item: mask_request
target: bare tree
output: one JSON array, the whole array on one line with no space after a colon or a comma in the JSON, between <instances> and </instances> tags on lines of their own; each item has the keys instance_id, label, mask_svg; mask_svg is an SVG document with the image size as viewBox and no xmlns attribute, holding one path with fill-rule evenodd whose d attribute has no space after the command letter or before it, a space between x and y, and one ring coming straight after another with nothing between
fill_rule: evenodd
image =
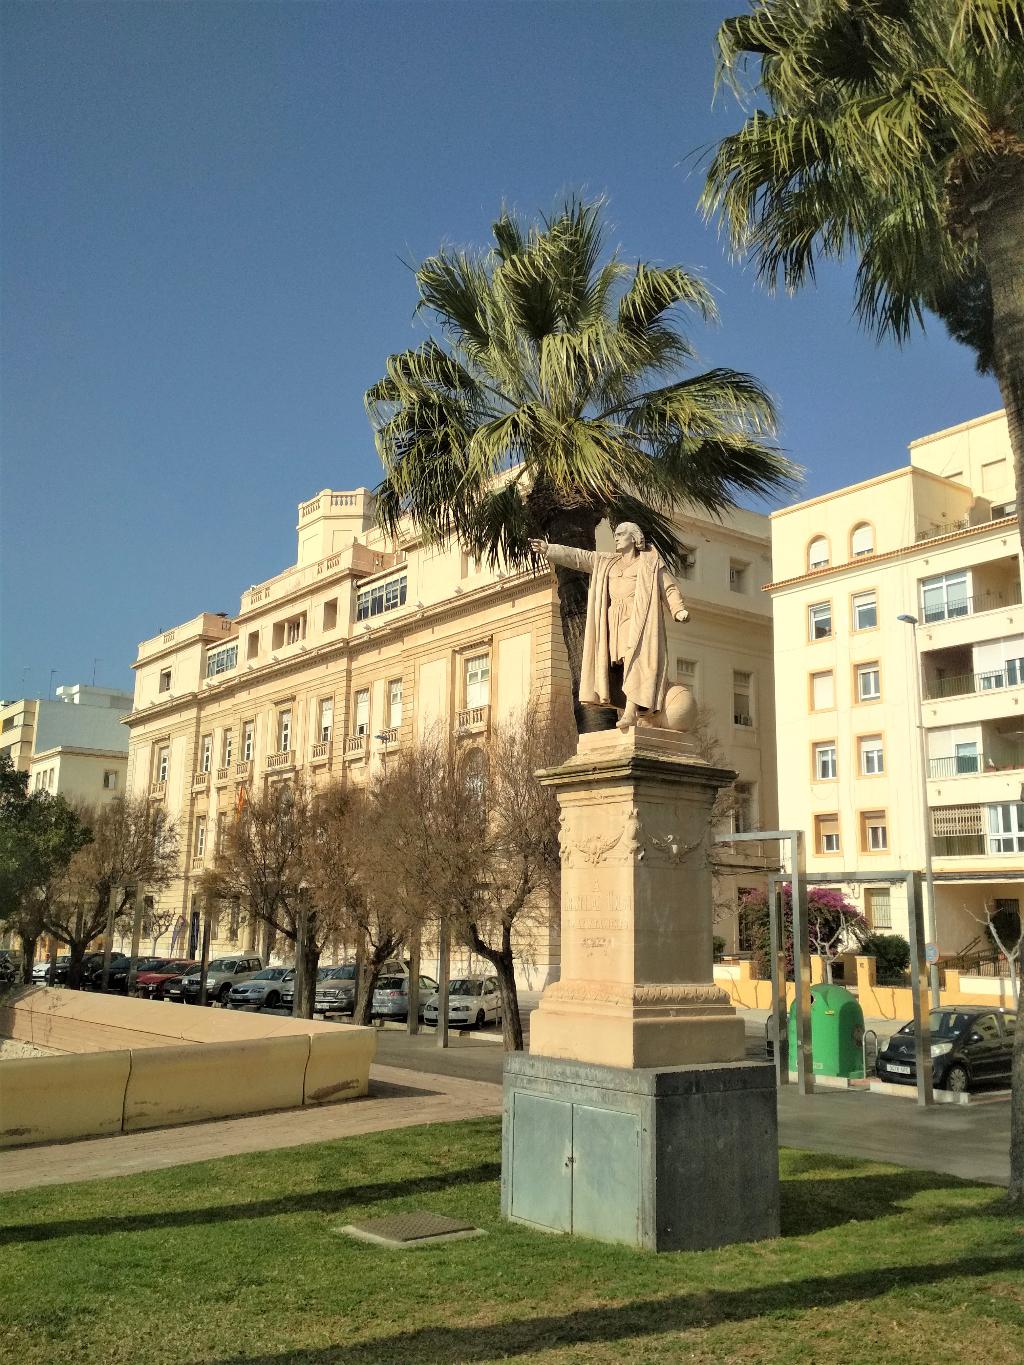
<instances>
[{"instance_id":1,"label":"bare tree","mask_svg":"<svg viewBox=\"0 0 1024 1365\"><path fill-rule=\"evenodd\" d=\"M997 905L993 902L985 901L979 914L965 905L963 907L974 920L983 926L996 948L1007 964L1014 1007L1019 1006L1019 984L1021 948L1024 943L1024 929L1020 914Z\"/></svg>"},{"instance_id":2,"label":"bare tree","mask_svg":"<svg viewBox=\"0 0 1024 1365\"><path fill-rule=\"evenodd\" d=\"M160 908L156 907L152 897L147 897L143 915L142 932L151 942L151 954L156 957L158 941L177 923L180 916L180 909L173 904Z\"/></svg>"},{"instance_id":3,"label":"bare tree","mask_svg":"<svg viewBox=\"0 0 1024 1365\"><path fill-rule=\"evenodd\" d=\"M143 799L118 798L104 805L83 805L77 809L82 823L92 830L92 841L76 853L61 876L50 889L45 929L68 947L70 958L68 982L72 986L80 985L82 960L89 943L105 931L112 902L115 920L125 914L133 897L144 889L157 891L170 883L178 869L178 836L176 826L159 805L152 805Z\"/></svg>"}]
</instances>

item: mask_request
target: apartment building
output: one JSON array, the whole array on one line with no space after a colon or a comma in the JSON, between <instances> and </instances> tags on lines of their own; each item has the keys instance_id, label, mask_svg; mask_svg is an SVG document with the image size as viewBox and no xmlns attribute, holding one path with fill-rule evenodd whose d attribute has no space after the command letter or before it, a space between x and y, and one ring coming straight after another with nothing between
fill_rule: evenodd
<instances>
[{"instance_id":1,"label":"apartment building","mask_svg":"<svg viewBox=\"0 0 1024 1365\"><path fill-rule=\"evenodd\" d=\"M907 934L907 912L900 888L885 873L925 868L927 833L934 867L936 930L940 953L955 954L978 942L986 909L1019 915L1024 886L1024 626L1013 463L1004 413L997 412L912 442L908 466L776 512L771 518L775 581L767 587L773 602L780 825L806 830L808 875L852 875L843 889L858 902L875 928Z\"/></svg>"},{"instance_id":2,"label":"apartment building","mask_svg":"<svg viewBox=\"0 0 1024 1365\"><path fill-rule=\"evenodd\" d=\"M438 724L450 727L458 743L469 745L529 704L570 694L568 672L552 574L507 574L477 562L457 546L426 547L411 528L394 543L374 527L370 492L325 490L298 508L296 564L245 591L235 618L207 613L141 643L136 662L135 702L129 723L129 791L166 804L182 835L182 876L160 899L160 909L174 916L163 946L186 952L198 942L200 911L197 883L217 844L218 831L237 808L240 789L304 775L316 780L364 781L387 756ZM679 517L688 552L681 585L690 607L691 624L669 626L669 647L676 674L708 708L709 724L743 784L736 820L742 825L776 818L770 603L759 590L771 577L767 517L739 510L719 522L700 517ZM557 914L544 942L531 944L523 981L537 987L558 970ZM720 887L719 900L734 907L738 886L752 882L742 858ZM226 920L216 925L217 951L235 946L240 925ZM604 527L602 548L612 549L610 532Z\"/></svg>"},{"instance_id":3,"label":"apartment building","mask_svg":"<svg viewBox=\"0 0 1024 1365\"><path fill-rule=\"evenodd\" d=\"M57 686L54 699L23 699L0 707L0 752L7 752L18 770L29 773L29 790L40 790L87 802L103 802L125 792L129 741L121 720L132 709L132 694L114 689L74 684Z\"/></svg>"}]
</instances>

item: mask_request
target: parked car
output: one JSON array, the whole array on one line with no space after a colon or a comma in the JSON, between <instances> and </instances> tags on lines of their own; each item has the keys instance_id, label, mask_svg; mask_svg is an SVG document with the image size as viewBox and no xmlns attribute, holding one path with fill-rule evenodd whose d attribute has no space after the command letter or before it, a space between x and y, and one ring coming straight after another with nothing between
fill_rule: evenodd
<instances>
[{"instance_id":1,"label":"parked car","mask_svg":"<svg viewBox=\"0 0 1024 1365\"><path fill-rule=\"evenodd\" d=\"M161 965L140 971L136 979L136 992L139 997L158 1000L170 998L167 993L173 988L178 990L178 998L180 999L180 986L182 977L197 968L199 964L193 959L170 959L164 961Z\"/></svg>"},{"instance_id":2,"label":"parked car","mask_svg":"<svg viewBox=\"0 0 1024 1365\"><path fill-rule=\"evenodd\" d=\"M124 961L112 963L108 981L108 990L113 992L127 993L129 970L131 964L130 957L126 957ZM153 956L147 956L136 959L136 971L140 972L150 969L154 969L163 964L167 959Z\"/></svg>"},{"instance_id":3,"label":"parked car","mask_svg":"<svg viewBox=\"0 0 1024 1365\"><path fill-rule=\"evenodd\" d=\"M84 989L102 990L102 981L105 955L103 951L86 954L83 960L81 984ZM122 952L111 952L110 967L111 974L122 964L126 970L130 959Z\"/></svg>"},{"instance_id":4,"label":"parked car","mask_svg":"<svg viewBox=\"0 0 1024 1365\"><path fill-rule=\"evenodd\" d=\"M353 1013L355 1004L356 982L356 963L349 963L320 969L317 978L314 1007L314 1013Z\"/></svg>"},{"instance_id":5,"label":"parked car","mask_svg":"<svg viewBox=\"0 0 1024 1365\"><path fill-rule=\"evenodd\" d=\"M261 1008L265 1006L271 1008L280 1006L282 985L285 980L292 981L295 974L293 968L282 966L273 966L265 968L238 984L231 984L227 999L228 1006L232 1008Z\"/></svg>"},{"instance_id":6,"label":"parked car","mask_svg":"<svg viewBox=\"0 0 1024 1365\"><path fill-rule=\"evenodd\" d=\"M71 959L69 954L61 954L56 959L54 966L54 984L63 984L67 982ZM50 963L48 958L35 960L32 971L32 981L36 984L48 984L50 969Z\"/></svg>"},{"instance_id":7,"label":"parked car","mask_svg":"<svg viewBox=\"0 0 1024 1365\"><path fill-rule=\"evenodd\" d=\"M209 962L207 972L207 1002L217 1001L226 1005L232 986L252 977L264 967L262 961L258 956L241 955L216 959ZM199 1002L201 982L201 969L196 969L182 977L182 997L186 1003L195 1004ZM172 989L167 992L169 998L176 998Z\"/></svg>"},{"instance_id":8,"label":"parked car","mask_svg":"<svg viewBox=\"0 0 1024 1365\"><path fill-rule=\"evenodd\" d=\"M371 1017L402 1020L408 1019L409 974L380 976L372 997ZM419 975L419 1019L423 1019L424 1001L438 991L438 982L429 976Z\"/></svg>"},{"instance_id":9,"label":"parked car","mask_svg":"<svg viewBox=\"0 0 1024 1365\"><path fill-rule=\"evenodd\" d=\"M483 1027L487 1023L501 1024L501 1009L497 978L493 976L453 978L448 985L448 1020L450 1025ZM437 1025L439 1010L439 997L436 993L425 1002L422 1017L425 1024Z\"/></svg>"},{"instance_id":10,"label":"parked car","mask_svg":"<svg viewBox=\"0 0 1024 1365\"><path fill-rule=\"evenodd\" d=\"M933 1086L957 1093L967 1091L979 1085L1009 1081L1016 1016L1014 1011L992 1010L976 1007L945 1007L929 1011ZM916 1068L914 1025L911 1020L889 1038L877 1056L876 1071L881 1080L898 1084L916 1084Z\"/></svg>"}]
</instances>

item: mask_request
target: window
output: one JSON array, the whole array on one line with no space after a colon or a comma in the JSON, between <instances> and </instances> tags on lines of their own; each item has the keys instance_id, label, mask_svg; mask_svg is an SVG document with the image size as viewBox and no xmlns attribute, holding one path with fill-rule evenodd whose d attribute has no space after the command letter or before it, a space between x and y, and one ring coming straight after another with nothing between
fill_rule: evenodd
<instances>
[{"instance_id":1,"label":"window","mask_svg":"<svg viewBox=\"0 0 1024 1365\"><path fill-rule=\"evenodd\" d=\"M733 708L734 724L739 726L752 727L754 723L752 704L752 674L748 672L733 671Z\"/></svg>"},{"instance_id":2,"label":"window","mask_svg":"<svg viewBox=\"0 0 1024 1365\"><path fill-rule=\"evenodd\" d=\"M857 700L861 702L872 701L880 699L880 671L877 661L856 668Z\"/></svg>"},{"instance_id":3,"label":"window","mask_svg":"<svg viewBox=\"0 0 1024 1365\"><path fill-rule=\"evenodd\" d=\"M198 815L195 820L194 856L198 857L202 857L205 851L206 833L206 817L203 815Z\"/></svg>"},{"instance_id":4,"label":"window","mask_svg":"<svg viewBox=\"0 0 1024 1365\"><path fill-rule=\"evenodd\" d=\"M682 545L679 561L679 576L686 580L692 580L696 576L697 554L694 548Z\"/></svg>"},{"instance_id":5,"label":"window","mask_svg":"<svg viewBox=\"0 0 1024 1365\"><path fill-rule=\"evenodd\" d=\"M1024 657L1007 659L1001 669L991 671L978 675L981 690L992 690L1004 687L1012 687L1024 683Z\"/></svg>"},{"instance_id":6,"label":"window","mask_svg":"<svg viewBox=\"0 0 1024 1365\"><path fill-rule=\"evenodd\" d=\"M278 752L285 753L291 751L292 725L292 719L291 710L286 708L278 712Z\"/></svg>"},{"instance_id":7,"label":"window","mask_svg":"<svg viewBox=\"0 0 1024 1365\"><path fill-rule=\"evenodd\" d=\"M836 854L840 852L840 842L838 814L815 815L815 847L818 854Z\"/></svg>"},{"instance_id":8,"label":"window","mask_svg":"<svg viewBox=\"0 0 1024 1365\"><path fill-rule=\"evenodd\" d=\"M159 782L166 782L168 778L169 762L169 746L163 746L158 749L156 771L156 780Z\"/></svg>"},{"instance_id":9,"label":"window","mask_svg":"<svg viewBox=\"0 0 1024 1365\"><path fill-rule=\"evenodd\" d=\"M237 664L238 652L238 644L236 642L218 649L209 651L207 657L206 677L213 677L235 668Z\"/></svg>"},{"instance_id":10,"label":"window","mask_svg":"<svg viewBox=\"0 0 1024 1365\"><path fill-rule=\"evenodd\" d=\"M992 804L988 806L989 853L1005 853L1024 852L1024 802Z\"/></svg>"},{"instance_id":11,"label":"window","mask_svg":"<svg viewBox=\"0 0 1024 1365\"><path fill-rule=\"evenodd\" d=\"M869 811L861 814L861 837L862 851L868 853L883 852L888 849L887 820L885 811Z\"/></svg>"},{"instance_id":12,"label":"window","mask_svg":"<svg viewBox=\"0 0 1024 1365\"><path fill-rule=\"evenodd\" d=\"M478 655L466 659L464 666L464 684L465 708L470 709L486 706L489 700L490 655Z\"/></svg>"},{"instance_id":13,"label":"window","mask_svg":"<svg viewBox=\"0 0 1024 1365\"><path fill-rule=\"evenodd\" d=\"M318 734L321 742L326 742L331 739L333 722L333 698L324 698L319 701L319 711Z\"/></svg>"},{"instance_id":14,"label":"window","mask_svg":"<svg viewBox=\"0 0 1024 1365\"><path fill-rule=\"evenodd\" d=\"M244 761L249 762L253 760L254 746L254 721L248 721L243 724L242 737L242 757Z\"/></svg>"},{"instance_id":15,"label":"window","mask_svg":"<svg viewBox=\"0 0 1024 1365\"><path fill-rule=\"evenodd\" d=\"M246 656L249 661L255 660L258 656L259 650L259 630L252 631L248 634Z\"/></svg>"},{"instance_id":16,"label":"window","mask_svg":"<svg viewBox=\"0 0 1024 1365\"><path fill-rule=\"evenodd\" d=\"M734 788L734 803L732 815L732 833L748 833L754 828L754 791L752 783L736 782Z\"/></svg>"},{"instance_id":17,"label":"window","mask_svg":"<svg viewBox=\"0 0 1024 1365\"><path fill-rule=\"evenodd\" d=\"M390 680L388 684L388 720L387 725L389 729L398 729L402 723L403 695L403 682L400 678Z\"/></svg>"},{"instance_id":18,"label":"window","mask_svg":"<svg viewBox=\"0 0 1024 1365\"><path fill-rule=\"evenodd\" d=\"M461 557L461 577L465 578L468 577L476 576L482 571L482 563L478 556L472 553L463 551Z\"/></svg>"},{"instance_id":19,"label":"window","mask_svg":"<svg viewBox=\"0 0 1024 1365\"><path fill-rule=\"evenodd\" d=\"M203 736L201 740L200 771L203 773L209 773L212 766L213 738L212 734L208 734Z\"/></svg>"},{"instance_id":20,"label":"window","mask_svg":"<svg viewBox=\"0 0 1024 1365\"><path fill-rule=\"evenodd\" d=\"M695 661L686 659L676 658L676 674L677 682L682 686L692 695L696 695L696 687L697 665Z\"/></svg>"},{"instance_id":21,"label":"window","mask_svg":"<svg viewBox=\"0 0 1024 1365\"><path fill-rule=\"evenodd\" d=\"M823 639L831 636L832 628L831 603L822 603L813 605L809 609L809 631L811 640Z\"/></svg>"},{"instance_id":22,"label":"window","mask_svg":"<svg viewBox=\"0 0 1024 1365\"><path fill-rule=\"evenodd\" d=\"M405 604L407 599L407 575L403 573L399 576L380 582L358 592L356 619L361 621L395 609Z\"/></svg>"},{"instance_id":23,"label":"window","mask_svg":"<svg viewBox=\"0 0 1024 1365\"><path fill-rule=\"evenodd\" d=\"M1016 510L1016 504L1013 502L1005 502L998 504L992 504L990 511L991 519L995 520L1014 515Z\"/></svg>"},{"instance_id":24,"label":"window","mask_svg":"<svg viewBox=\"0 0 1024 1365\"><path fill-rule=\"evenodd\" d=\"M369 734L370 714L370 693L368 688L356 691L354 698L354 724L353 731L356 736L360 736Z\"/></svg>"},{"instance_id":25,"label":"window","mask_svg":"<svg viewBox=\"0 0 1024 1365\"><path fill-rule=\"evenodd\" d=\"M112 790L116 789L118 774L116 770L105 770L103 776L103 785L104 789Z\"/></svg>"},{"instance_id":26,"label":"window","mask_svg":"<svg viewBox=\"0 0 1024 1365\"><path fill-rule=\"evenodd\" d=\"M225 729L223 733L222 744L222 766L227 767L232 763L233 744L233 733L231 729Z\"/></svg>"},{"instance_id":27,"label":"window","mask_svg":"<svg viewBox=\"0 0 1024 1365\"><path fill-rule=\"evenodd\" d=\"M304 613L298 616L290 619L286 622L286 644L292 644L298 643L305 635L305 630L306 618Z\"/></svg>"},{"instance_id":28,"label":"window","mask_svg":"<svg viewBox=\"0 0 1024 1365\"><path fill-rule=\"evenodd\" d=\"M815 775L818 780L831 780L837 778L837 749L834 740L814 745L814 763Z\"/></svg>"},{"instance_id":29,"label":"window","mask_svg":"<svg viewBox=\"0 0 1024 1365\"><path fill-rule=\"evenodd\" d=\"M869 926L874 930L892 930L891 894L888 888L872 888L865 891L865 911Z\"/></svg>"},{"instance_id":30,"label":"window","mask_svg":"<svg viewBox=\"0 0 1024 1365\"><path fill-rule=\"evenodd\" d=\"M737 593L744 593L748 592L749 570L749 564L735 560L730 561L729 580L730 590Z\"/></svg>"},{"instance_id":31,"label":"window","mask_svg":"<svg viewBox=\"0 0 1024 1365\"><path fill-rule=\"evenodd\" d=\"M161 693L169 691L171 686L171 672L170 668L160 671L159 680L159 692Z\"/></svg>"},{"instance_id":32,"label":"window","mask_svg":"<svg viewBox=\"0 0 1024 1365\"><path fill-rule=\"evenodd\" d=\"M921 587L922 614L925 624L967 615L970 608L970 601L968 597L966 572L961 571L922 580Z\"/></svg>"},{"instance_id":33,"label":"window","mask_svg":"<svg viewBox=\"0 0 1024 1365\"><path fill-rule=\"evenodd\" d=\"M818 672L811 675L811 709L817 711L835 708L834 677L832 671Z\"/></svg>"},{"instance_id":34,"label":"window","mask_svg":"<svg viewBox=\"0 0 1024 1365\"><path fill-rule=\"evenodd\" d=\"M981 762L979 748L977 741L954 742L954 770L957 775L975 773L980 771Z\"/></svg>"},{"instance_id":35,"label":"window","mask_svg":"<svg viewBox=\"0 0 1024 1365\"><path fill-rule=\"evenodd\" d=\"M853 627L856 632L876 628L878 623L877 612L877 598L874 590L853 595L852 602Z\"/></svg>"},{"instance_id":36,"label":"window","mask_svg":"<svg viewBox=\"0 0 1024 1365\"><path fill-rule=\"evenodd\" d=\"M881 775L884 771L884 756L883 743L881 735L863 736L859 739L859 768L861 775L868 776Z\"/></svg>"},{"instance_id":37,"label":"window","mask_svg":"<svg viewBox=\"0 0 1024 1365\"><path fill-rule=\"evenodd\" d=\"M873 529L868 523L861 523L854 527L851 533L851 557L857 557L874 553L874 534Z\"/></svg>"},{"instance_id":38,"label":"window","mask_svg":"<svg viewBox=\"0 0 1024 1365\"><path fill-rule=\"evenodd\" d=\"M808 570L812 571L827 566L830 562L830 551L828 539L822 535L811 540L808 549Z\"/></svg>"},{"instance_id":39,"label":"window","mask_svg":"<svg viewBox=\"0 0 1024 1365\"><path fill-rule=\"evenodd\" d=\"M334 630L337 626L338 616L338 599L334 598L325 602L323 606L323 630L326 631Z\"/></svg>"}]
</instances>

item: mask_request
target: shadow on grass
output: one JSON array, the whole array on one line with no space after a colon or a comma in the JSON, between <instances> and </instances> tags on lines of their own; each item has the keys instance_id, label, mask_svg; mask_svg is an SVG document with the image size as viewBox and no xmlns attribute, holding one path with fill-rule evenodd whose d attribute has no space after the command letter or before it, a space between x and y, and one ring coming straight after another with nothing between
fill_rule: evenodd
<instances>
[{"instance_id":1,"label":"shadow on grass","mask_svg":"<svg viewBox=\"0 0 1024 1365\"><path fill-rule=\"evenodd\" d=\"M787 1173L780 1182L781 1228L783 1237L796 1237L855 1222L865 1222L906 1213L907 1200L922 1192L965 1188L965 1182L952 1176L915 1169L904 1169L891 1173L865 1174L847 1177L835 1176L837 1161L833 1159L801 1164L804 1170L830 1172L833 1178L823 1174L810 1179L794 1179L793 1161L789 1161ZM975 1206L943 1210L943 1220L977 1215L979 1211Z\"/></svg>"},{"instance_id":2,"label":"shadow on grass","mask_svg":"<svg viewBox=\"0 0 1024 1365\"><path fill-rule=\"evenodd\" d=\"M366 1341L310 1350L293 1349L282 1353L223 1357L212 1365L366 1365L380 1365L393 1361L415 1361L417 1365L450 1365L454 1361L470 1363L528 1355L553 1348L603 1344L757 1319L764 1316L880 1299L896 1290L930 1285L957 1278L978 1278L1024 1265L1023 1253L933 1264L882 1266L831 1277L820 1276L757 1287L694 1293L635 1301L621 1306L592 1308L563 1314L459 1327L423 1328Z\"/></svg>"},{"instance_id":3,"label":"shadow on grass","mask_svg":"<svg viewBox=\"0 0 1024 1365\"><path fill-rule=\"evenodd\" d=\"M500 1178L500 1162L484 1162L475 1166L407 1179L289 1195L274 1199L212 1206L136 1213L128 1212L108 1216L29 1224L0 1226L0 1245L51 1241L73 1236L102 1236L112 1233L205 1226L221 1222L266 1218L295 1213L335 1213L348 1208L411 1196L432 1194L460 1186L490 1183Z\"/></svg>"}]
</instances>

